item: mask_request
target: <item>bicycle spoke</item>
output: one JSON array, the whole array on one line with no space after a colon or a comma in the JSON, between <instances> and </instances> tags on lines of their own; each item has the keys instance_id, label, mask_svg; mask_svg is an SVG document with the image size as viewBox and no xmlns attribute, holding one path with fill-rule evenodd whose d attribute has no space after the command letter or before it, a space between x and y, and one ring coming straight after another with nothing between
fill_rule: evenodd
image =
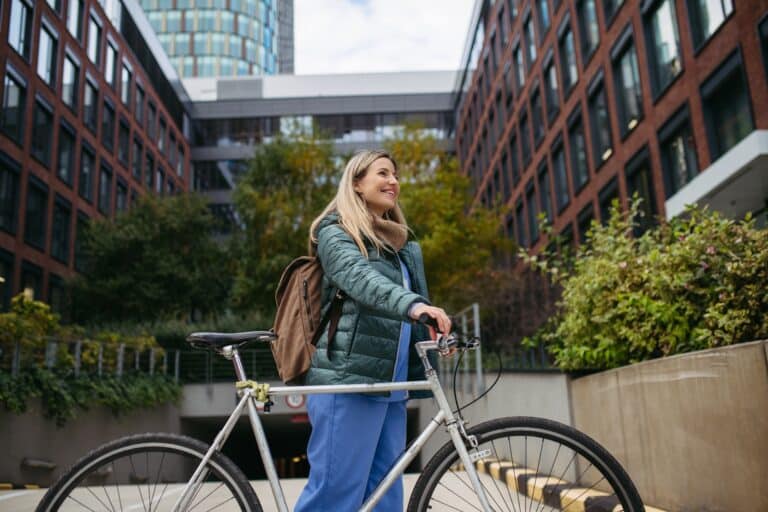
<instances>
[{"instance_id":1,"label":"bicycle spoke","mask_svg":"<svg viewBox=\"0 0 768 512\"><path fill-rule=\"evenodd\" d=\"M544 438L540 439L540 443L538 457L535 471L534 475L540 474L540 470L541 460L544 444ZM532 496L529 496L530 500L529 501L531 508L533 505L534 500ZM526 495L529 495L526 482L526 484ZM532 478L538 478L537 476ZM535 479L534 484L535 486Z\"/></svg>"},{"instance_id":2,"label":"bicycle spoke","mask_svg":"<svg viewBox=\"0 0 768 512\"><path fill-rule=\"evenodd\" d=\"M155 484L152 490L150 501L151 503L154 499L155 493L157 489L157 486L159 482L160 476L165 458L165 453L162 453L162 454L159 466L156 475L155 480ZM148 466L149 468L149 463Z\"/></svg>"},{"instance_id":3,"label":"bicycle spoke","mask_svg":"<svg viewBox=\"0 0 768 512\"><path fill-rule=\"evenodd\" d=\"M206 510L205 512L208 512L215 509L220 507L225 504L234 499L234 497L230 497L230 498L220 504Z\"/></svg>"},{"instance_id":4,"label":"bicycle spoke","mask_svg":"<svg viewBox=\"0 0 768 512\"><path fill-rule=\"evenodd\" d=\"M493 451L496 456L496 460L499 461L499 465L501 463L501 459L496 448L495 442L491 439L491 443ZM512 507L512 500L511 493L508 485L507 487L506 482L503 482L504 487L505 487L510 499L510 504ZM497 479L493 477L494 484L498 491L498 484L496 483ZM505 505L506 505L506 501L504 501L503 494L500 490L499 493L500 493ZM501 466L499 466L500 476L501 474Z\"/></svg>"},{"instance_id":5,"label":"bicycle spoke","mask_svg":"<svg viewBox=\"0 0 768 512\"><path fill-rule=\"evenodd\" d=\"M91 512L97 512L72 496L70 495L71 496L67 496L67 499L74 501Z\"/></svg>"},{"instance_id":6,"label":"bicycle spoke","mask_svg":"<svg viewBox=\"0 0 768 512\"><path fill-rule=\"evenodd\" d=\"M135 474L138 479L138 474L136 471L135 466L133 462L133 456L129 454L129 460L134 476ZM144 504L143 494L141 491L141 485L137 485L137 489L140 495L141 501L145 511L147 510L145 503Z\"/></svg>"},{"instance_id":7,"label":"bicycle spoke","mask_svg":"<svg viewBox=\"0 0 768 512\"><path fill-rule=\"evenodd\" d=\"M86 487L86 490L101 504L104 508L108 510L108 508L106 504L96 495L90 487Z\"/></svg>"},{"instance_id":8,"label":"bicycle spoke","mask_svg":"<svg viewBox=\"0 0 768 512\"><path fill-rule=\"evenodd\" d=\"M109 495L105 486L102 486L102 490L104 491L105 496L109 502L110 506L109 510L113 511L114 512L115 511L114 506L111 499L110 499Z\"/></svg>"},{"instance_id":9,"label":"bicycle spoke","mask_svg":"<svg viewBox=\"0 0 768 512\"><path fill-rule=\"evenodd\" d=\"M514 456L514 452L512 448L511 442L511 438L507 437L508 444L510 455L511 461L514 467L515 463ZM520 494L517 490L517 484L515 488L515 490L518 504L520 512L522 512L522 506L520 502ZM513 472L513 476L517 476L516 472Z\"/></svg>"},{"instance_id":10,"label":"bicycle spoke","mask_svg":"<svg viewBox=\"0 0 768 512\"><path fill-rule=\"evenodd\" d=\"M193 510L202 503L210 496L225 484L221 483L220 484L202 498L198 503L191 507L187 509L190 512Z\"/></svg>"},{"instance_id":11,"label":"bicycle spoke","mask_svg":"<svg viewBox=\"0 0 768 512\"><path fill-rule=\"evenodd\" d=\"M465 498L446 485L439 481L438 484L444 487L449 493L454 495L457 498L471 506L477 510L483 511L481 509L476 507ZM467 487L470 491L474 492L474 489L460 478L453 473L455 477Z\"/></svg>"},{"instance_id":12,"label":"bicycle spoke","mask_svg":"<svg viewBox=\"0 0 768 512\"><path fill-rule=\"evenodd\" d=\"M553 478L552 475L556 463L559 456L560 450L563 446L558 443L556 452L552 460L552 463L547 473L547 478ZM542 499L540 504L542 512L545 510L545 501L546 500ZM535 512L539 512L539 506L537 506ZM559 479L561 481L563 480Z\"/></svg>"},{"instance_id":13,"label":"bicycle spoke","mask_svg":"<svg viewBox=\"0 0 768 512\"><path fill-rule=\"evenodd\" d=\"M121 498L119 486L119 482L116 481L115 485L117 493L118 498L118 502L120 506L120 510L123 511L122 501ZM116 475L114 462L113 460L111 464L112 466L112 474Z\"/></svg>"}]
</instances>

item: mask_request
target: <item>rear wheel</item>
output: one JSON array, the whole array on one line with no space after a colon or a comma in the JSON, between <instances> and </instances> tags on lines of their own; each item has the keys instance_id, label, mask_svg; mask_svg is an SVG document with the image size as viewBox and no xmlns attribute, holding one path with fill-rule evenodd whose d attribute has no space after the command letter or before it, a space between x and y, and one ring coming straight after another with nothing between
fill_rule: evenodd
<instances>
[{"instance_id":1,"label":"rear wheel","mask_svg":"<svg viewBox=\"0 0 768 512\"><path fill-rule=\"evenodd\" d=\"M183 436L168 434L143 434L119 439L99 447L78 461L48 490L35 512L72 511L171 511L193 473L200 463L209 447L200 441ZM206 465L202 482L195 490L185 510L190 511L222 510L228 507L239 506L240 511L261 512L260 503L247 479L232 461L220 453L214 453Z\"/></svg>"},{"instance_id":2,"label":"rear wheel","mask_svg":"<svg viewBox=\"0 0 768 512\"><path fill-rule=\"evenodd\" d=\"M582 511L639 512L644 510L641 498L627 474L613 456L591 438L567 425L541 418L516 417L495 419L481 424L467 431L477 437L481 458L475 463L483 488L493 511ZM408 512L445 511L483 511L454 445L450 442L441 448L429 462L414 487L408 507Z\"/></svg>"}]
</instances>

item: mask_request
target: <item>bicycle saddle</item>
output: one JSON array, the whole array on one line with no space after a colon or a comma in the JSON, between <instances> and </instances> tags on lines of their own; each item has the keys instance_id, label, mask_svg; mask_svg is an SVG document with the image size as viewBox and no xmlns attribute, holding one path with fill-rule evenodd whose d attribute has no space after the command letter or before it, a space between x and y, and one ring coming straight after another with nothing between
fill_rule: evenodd
<instances>
[{"instance_id":1,"label":"bicycle saddle","mask_svg":"<svg viewBox=\"0 0 768 512\"><path fill-rule=\"evenodd\" d=\"M277 335L270 331L250 331L246 332L230 333L200 332L192 333L187 336L186 341L195 347L218 350L229 345L236 345L240 346L255 341L269 342L276 339Z\"/></svg>"}]
</instances>

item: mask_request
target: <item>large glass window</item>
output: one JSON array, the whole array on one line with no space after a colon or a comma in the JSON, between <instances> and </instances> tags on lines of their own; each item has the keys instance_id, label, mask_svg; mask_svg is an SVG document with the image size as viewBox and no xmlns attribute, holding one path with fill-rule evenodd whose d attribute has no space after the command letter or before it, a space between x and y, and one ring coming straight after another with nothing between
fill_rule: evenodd
<instances>
[{"instance_id":1,"label":"large glass window","mask_svg":"<svg viewBox=\"0 0 768 512\"><path fill-rule=\"evenodd\" d=\"M164 118L160 117L159 124L159 130L157 142L159 151L164 154L166 153L167 145L166 137L167 131L166 123Z\"/></svg>"},{"instance_id":2,"label":"large glass window","mask_svg":"<svg viewBox=\"0 0 768 512\"><path fill-rule=\"evenodd\" d=\"M93 151L83 145L81 152L80 165L80 171L78 181L78 194L84 199L89 202L93 202L93 189L95 169L95 157Z\"/></svg>"},{"instance_id":3,"label":"large glass window","mask_svg":"<svg viewBox=\"0 0 768 512\"><path fill-rule=\"evenodd\" d=\"M610 126L610 118L605 90L602 81L598 81L594 86L590 88L590 93L588 101L589 109L591 132L593 156L597 168L612 155L612 142Z\"/></svg>"},{"instance_id":4,"label":"large glass window","mask_svg":"<svg viewBox=\"0 0 768 512\"><path fill-rule=\"evenodd\" d=\"M178 159L176 165L176 173L178 177L183 177L183 173L185 161L185 153L183 148L180 144L178 147Z\"/></svg>"},{"instance_id":5,"label":"large glass window","mask_svg":"<svg viewBox=\"0 0 768 512\"><path fill-rule=\"evenodd\" d=\"M512 180L512 186L516 187L520 181L521 174L518 145L517 142L517 138L513 136L509 144L510 153L510 169Z\"/></svg>"},{"instance_id":6,"label":"large glass window","mask_svg":"<svg viewBox=\"0 0 768 512\"><path fill-rule=\"evenodd\" d=\"M551 223L553 219L550 178L549 167L548 167L546 158L544 158L540 164L537 171L538 179L539 200L542 211L545 215L546 220Z\"/></svg>"},{"instance_id":7,"label":"large glass window","mask_svg":"<svg viewBox=\"0 0 768 512\"><path fill-rule=\"evenodd\" d=\"M576 5L577 18L581 40L581 46L583 61L588 62L592 54L597 47L600 41L600 31L597 16L596 0L577 0Z\"/></svg>"},{"instance_id":8,"label":"large glass window","mask_svg":"<svg viewBox=\"0 0 768 512\"><path fill-rule=\"evenodd\" d=\"M106 81L112 88L115 88L117 84L117 75L118 65L117 50L111 42L107 42L107 46L105 68L104 72Z\"/></svg>"},{"instance_id":9,"label":"large glass window","mask_svg":"<svg viewBox=\"0 0 768 512\"><path fill-rule=\"evenodd\" d=\"M122 70L121 89L120 93L121 95L121 100L128 110L130 110L131 104L131 91L132 73L129 67L123 62Z\"/></svg>"},{"instance_id":10,"label":"large glass window","mask_svg":"<svg viewBox=\"0 0 768 512\"><path fill-rule=\"evenodd\" d=\"M747 85L739 51L735 50L701 86L701 95L710 150L713 161L718 158L735 145L755 129L751 111L750 100Z\"/></svg>"},{"instance_id":11,"label":"large glass window","mask_svg":"<svg viewBox=\"0 0 768 512\"><path fill-rule=\"evenodd\" d=\"M83 16L84 5L83 0L69 0L68 3L66 24L69 31L79 42L82 38Z\"/></svg>"},{"instance_id":12,"label":"large glass window","mask_svg":"<svg viewBox=\"0 0 768 512\"><path fill-rule=\"evenodd\" d=\"M691 129L687 106L684 106L667 121L663 125L658 133L665 190L665 195L667 199L675 194L698 174L698 164L695 145Z\"/></svg>"},{"instance_id":13,"label":"large glass window","mask_svg":"<svg viewBox=\"0 0 768 512\"><path fill-rule=\"evenodd\" d=\"M523 31L526 53L528 67L530 68L535 60L537 55L535 33L532 19L531 19L530 15L524 24Z\"/></svg>"},{"instance_id":14,"label":"large glass window","mask_svg":"<svg viewBox=\"0 0 768 512\"><path fill-rule=\"evenodd\" d=\"M84 271L86 269L87 261L85 247L85 238L89 222L88 218L83 212L78 212L76 223L76 235L74 245L74 265L76 270L80 272Z\"/></svg>"},{"instance_id":15,"label":"large glass window","mask_svg":"<svg viewBox=\"0 0 768 512\"><path fill-rule=\"evenodd\" d=\"M569 26L560 37L558 43L558 50L563 80L563 87L566 97L578 80L578 69L573 34Z\"/></svg>"},{"instance_id":16,"label":"large glass window","mask_svg":"<svg viewBox=\"0 0 768 512\"><path fill-rule=\"evenodd\" d=\"M526 228L526 220L523 202L522 203L522 199L519 199L516 205L515 212L515 222L517 230L516 233L517 242L520 247L528 247L528 242Z\"/></svg>"},{"instance_id":17,"label":"large glass window","mask_svg":"<svg viewBox=\"0 0 768 512\"><path fill-rule=\"evenodd\" d=\"M141 182L142 168L143 159L142 150L142 145L139 139L134 139L132 149L132 154L131 165L132 175L137 181Z\"/></svg>"},{"instance_id":18,"label":"large glass window","mask_svg":"<svg viewBox=\"0 0 768 512\"><path fill-rule=\"evenodd\" d=\"M522 53L519 44L514 50L513 54L514 64L516 72L516 75L518 92L524 87L525 83L525 67L523 61Z\"/></svg>"},{"instance_id":19,"label":"large glass window","mask_svg":"<svg viewBox=\"0 0 768 512\"><path fill-rule=\"evenodd\" d=\"M531 146L530 129L526 110L522 112L520 119L520 142L524 169L530 163L531 157Z\"/></svg>"},{"instance_id":20,"label":"large glass window","mask_svg":"<svg viewBox=\"0 0 768 512\"><path fill-rule=\"evenodd\" d=\"M115 125L115 110L113 106L110 102L105 100L103 103L102 116L102 126L101 139L104 146L110 151L114 151Z\"/></svg>"},{"instance_id":21,"label":"large glass window","mask_svg":"<svg viewBox=\"0 0 768 512\"><path fill-rule=\"evenodd\" d=\"M43 182L30 174L27 186L27 193L25 223L24 239L27 244L45 252L45 242L47 211L48 188Z\"/></svg>"},{"instance_id":22,"label":"large glass window","mask_svg":"<svg viewBox=\"0 0 768 512\"><path fill-rule=\"evenodd\" d=\"M143 125L144 109L144 90L137 85L136 89L135 98L135 102L134 113L137 123L141 126Z\"/></svg>"},{"instance_id":23,"label":"large glass window","mask_svg":"<svg viewBox=\"0 0 768 512\"><path fill-rule=\"evenodd\" d=\"M122 182L122 180L118 179L116 190L116 200L115 200L117 212L122 212L127 209L128 193L126 184Z\"/></svg>"},{"instance_id":24,"label":"large glass window","mask_svg":"<svg viewBox=\"0 0 768 512\"><path fill-rule=\"evenodd\" d=\"M608 221L610 217L610 211L614 201L619 201L619 193L616 176L614 176L600 191L598 195L600 218L601 223L605 225Z\"/></svg>"},{"instance_id":25,"label":"large glass window","mask_svg":"<svg viewBox=\"0 0 768 512\"><path fill-rule=\"evenodd\" d=\"M70 238L70 230L72 214L71 203L57 194L55 198L53 212L53 219L51 237L51 256L55 259L65 264L69 262Z\"/></svg>"},{"instance_id":26,"label":"large glass window","mask_svg":"<svg viewBox=\"0 0 768 512\"><path fill-rule=\"evenodd\" d=\"M582 118L579 110L570 115L568 126L569 124L568 133L571 169L572 169L575 193L578 193L590 179L586 143Z\"/></svg>"},{"instance_id":27,"label":"large glass window","mask_svg":"<svg viewBox=\"0 0 768 512\"><path fill-rule=\"evenodd\" d=\"M541 96L538 84L533 91L531 98L531 111L533 126L533 132L535 144L538 145L544 137L544 127L545 129Z\"/></svg>"},{"instance_id":28,"label":"large glass window","mask_svg":"<svg viewBox=\"0 0 768 512\"><path fill-rule=\"evenodd\" d=\"M768 79L768 17L764 17L763 21L760 23L759 28L763 58L766 76Z\"/></svg>"},{"instance_id":29,"label":"large glass window","mask_svg":"<svg viewBox=\"0 0 768 512\"><path fill-rule=\"evenodd\" d=\"M58 41L46 24L42 22L39 36L37 68L37 73L43 81L52 87L55 86L57 67L57 53Z\"/></svg>"},{"instance_id":30,"label":"large glass window","mask_svg":"<svg viewBox=\"0 0 768 512\"><path fill-rule=\"evenodd\" d=\"M733 5L732 0L687 0L687 5L691 23L691 33L693 40L694 48L700 48L719 27L733 11Z\"/></svg>"},{"instance_id":31,"label":"large glass window","mask_svg":"<svg viewBox=\"0 0 768 512\"><path fill-rule=\"evenodd\" d=\"M636 224L634 231L635 236L639 236L656 223L655 215L656 213L656 202L647 147L642 149L630 159L625 168L627 191L630 201L636 195L640 200L638 217L633 220Z\"/></svg>"},{"instance_id":32,"label":"large glass window","mask_svg":"<svg viewBox=\"0 0 768 512\"><path fill-rule=\"evenodd\" d=\"M147 115L147 125L146 129L148 137L152 140L155 138L156 128L156 108L154 104L150 102L148 106Z\"/></svg>"},{"instance_id":33,"label":"large glass window","mask_svg":"<svg viewBox=\"0 0 768 512\"><path fill-rule=\"evenodd\" d=\"M570 202L570 198L568 181L565 154L562 142L562 137L558 137L558 140L555 142L552 157L555 199L558 213L562 211Z\"/></svg>"},{"instance_id":34,"label":"large glass window","mask_svg":"<svg viewBox=\"0 0 768 512\"><path fill-rule=\"evenodd\" d=\"M100 24L92 13L89 19L88 36L87 51L89 59L98 67L100 63L101 49L101 35L102 29Z\"/></svg>"},{"instance_id":35,"label":"large glass window","mask_svg":"<svg viewBox=\"0 0 768 512\"><path fill-rule=\"evenodd\" d=\"M32 294L33 299L42 300L43 282L43 269L37 265L33 264L30 261L22 260L21 271L20 289L25 291L29 290Z\"/></svg>"},{"instance_id":36,"label":"large glass window","mask_svg":"<svg viewBox=\"0 0 768 512\"><path fill-rule=\"evenodd\" d=\"M64 58L64 62L62 74L62 101L73 110L76 110L78 106L79 80L79 65L68 53Z\"/></svg>"},{"instance_id":37,"label":"large glass window","mask_svg":"<svg viewBox=\"0 0 768 512\"><path fill-rule=\"evenodd\" d=\"M26 83L14 73L7 69L4 81L4 87L2 117L0 115L0 126L5 134L20 145L23 145L25 122L26 100L27 92Z\"/></svg>"},{"instance_id":38,"label":"large glass window","mask_svg":"<svg viewBox=\"0 0 768 512\"><path fill-rule=\"evenodd\" d=\"M538 206L536 200L533 180L530 180L526 186L526 202L528 218L528 230L530 237L531 245L534 245L537 241L539 237L538 220Z\"/></svg>"},{"instance_id":39,"label":"large glass window","mask_svg":"<svg viewBox=\"0 0 768 512\"><path fill-rule=\"evenodd\" d=\"M559 86L557 76L557 72L554 59L550 59L545 67L544 74L544 81L547 110L547 117L550 123L551 123L559 111L560 98L559 97Z\"/></svg>"},{"instance_id":40,"label":"large glass window","mask_svg":"<svg viewBox=\"0 0 768 512\"><path fill-rule=\"evenodd\" d=\"M99 176L99 183L98 206L99 211L106 216L111 216L111 212L112 172L106 165L102 164Z\"/></svg>"},{"instance_id":41,"label":"large glass window","mask_svg":"<svg viewBox=\"0 0 768 512\"><path fill-rule=\"evenodd\" d=\"M654 96L658 96L682 70L682 59L680 51L678 29L673 0L661 0L650 10L644 14L644 22L648 56L652 86Z\"/></svg>"},{"instance_id":42,"label":"large glass window","mask_svg":"<svg viewBox=\"0 0 768 512\"><path fill-rule=\"evenodd\" d=\"M11 160L2 153L0 153L0 229L15 236L17 230L19 201L20 195L20 166L15 162Z\"/></svg>"},{"instance_id":43,"label":"large glass window","mask_svg":"<svg viewBox=\"0 0 768 512\"><path fill-rule=\"evenodd\" d=\"M151 191L153 186L154 174L154 158L148 149L145 153L145 163L144 167L145 181L145 185L147 189Z\"/></svg>"},{"instance_id":44,"label":"large glass window","mask_svg":"<svg viewBox=\"0 0 768 512\"><path fill-rule=\"evenodd\" d=\"M52 140L53 133L51 129L53 122L53 112L51 107L39 97L35 103L31 154L46 167L50 167Z\"/></svg>"},{"instance_id":45,"label":"large glass window","mask_svg":"<svg viewBox=\"0 0 768 512\"><path fill-rule=\"evenodd\" d=\"M609 25L614 15L623 4L625 0L603 0L604 9L605 13L606 24Z\"/></svg>"},{"instance_id":46,"label":"large glass window","mask_svg":"<svg viewBox=\"0 0 768 512\"><path fill-rule=\"evenodd\" d=\"M125 119L121 119L118 130L118 160L127 167L129 162L130 140L130 131L128 123Z\"/></svg>"},{"instance_id":47,"label":"large glass window","mask_svg":"<svg viewBox=\"0 0 768 512\"><path fill-rule=\"evenodd\" d=\"M612 62L619 118L620 131L623 137L636 127L642 117L643 112L642 105L642 96L637 59L635 48L631 37L627 37L612 55Z\"/></svg>"},{"instance_id":48,"label":"large glass window","mask_svg":"<svg viewBox=\"0 0 768 512\"><path fill-rule=\"evenodd\" d=\"M549 28L551 23L548 4L547 0L536 0L538 12L539 27L540 39L543 39L546 32Z\"/></svg>"},{"instance_id":49,"label":"large glass window","mask_svg":"<svg viewBox=\"0 0 768 512\"><path fill-rule=\"evenodd\" d=\"M594 208L592 202L587 203L579 213L577 219L577 227L579 235L579 239L582 244L588 242L588 236L594 216Z\"/></svg>"},{"instance_id":50,"label":"large glass window","mask_svg":"<svg viewBox=\"0 0 768 512\"><path fill-rule=\"evenodd\" d=\"M57 172L57 176L65 183L70 186L72 185L75 172L75 138L74 129L62 122L59 132Z\"/></svg>"},{"instance_id":51,"label":"large glass window","mask_svg":"<svg viewBox=\"0 0 768 512\"><path fill-rule=\"evenodd\" d=\"M23 0L12 0L11 3L10 19L8 37L8 41L11 47L27 60L30 60L31 42L32 16L33 16L32 6Z\"/></svg>"},{"instance_id":52,"label":"large glass window","mask_svg":"<svg viewBox=\"0 0 768 512\"><path fill-rule=\"evenodd\" d=\"M84 109L84 124L89 130L95 134L97 133L98 125L98 95L96 87L90 80L86 80L85 84L83 105Z\"/></svg>"},{"instance_id":53,"label":"large glass window","mask_svg":"<svg viewBox=\"0 0 768 512\"><path fill-rule=\"evenodd\" d=\"M14 282L13 276L14 272L14 254L0 248L0 276L5 280L0 287L0 310L8 311L10 307ZM0 202L0 208L2 208L2 204Z\"/></svg>"}]
</instances>

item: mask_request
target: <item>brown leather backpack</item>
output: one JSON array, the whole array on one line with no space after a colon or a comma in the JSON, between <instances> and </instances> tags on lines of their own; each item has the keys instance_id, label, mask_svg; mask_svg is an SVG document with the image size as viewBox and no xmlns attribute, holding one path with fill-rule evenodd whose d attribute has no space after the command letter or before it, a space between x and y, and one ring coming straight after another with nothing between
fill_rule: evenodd
<instances>
[{"instance_id":1,"label":"brown leather backpack","mask_svg":"<svg viewBox=\"0 0 768 512\"><path fill-rule=\"evenodd\" d=\"M325 315L321 315L322 304L321 295L323 270L318 258L314 256L303 256L293 260L283 271L276 292L277 308L273 330L278 337L270 344L280 377L286 384L294 385L303 384L305 375L310 366L317 342L326 324L329 325L328 339L332 341L341 313L341 304L343 299L340 293L335 293L331 305Z\"/></svg>"}]
</instances>

